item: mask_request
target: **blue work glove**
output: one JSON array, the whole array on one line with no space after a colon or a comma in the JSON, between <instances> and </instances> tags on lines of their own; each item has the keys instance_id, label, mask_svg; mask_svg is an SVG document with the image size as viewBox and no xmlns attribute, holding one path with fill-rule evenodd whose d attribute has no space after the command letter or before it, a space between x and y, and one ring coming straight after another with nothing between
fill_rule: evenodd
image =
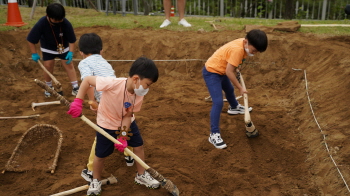
<instances>
[{"instance_id":1,"label":"blue work glove","mask_svg":"<svg viewBox=\"0 0 350 196\"><path fill-rule=\"evenodd\" d=\"M32 60L35 60L33 61L38 62L39 59L40 61L40 55L39 57L38 53L32 53Z\"/></svg>"},{"instance_id":2,"label":"blue work glove","mask_svg":"<svg viewBox=\"0 0 350 196\"><path fill-rule=\"evenodd\" d=\"M70 51L66 54L68 55L64 58L69 61L66 62L66 64L70 64L71 60L72 62L73 56L73 52Z\"/></svg>"}]
</instances>

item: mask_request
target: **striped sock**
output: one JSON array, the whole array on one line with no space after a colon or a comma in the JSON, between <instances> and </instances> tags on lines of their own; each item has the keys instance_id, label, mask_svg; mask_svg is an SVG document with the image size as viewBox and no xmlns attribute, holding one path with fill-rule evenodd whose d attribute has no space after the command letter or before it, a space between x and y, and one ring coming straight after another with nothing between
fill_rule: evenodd
<instances>
[{"instance_id":1,"label":"striped sock","mask_svg":"<svg viewBox=\"0 0 350 196\"><path fill-rule=\"evenodd\" d=\"M46 86L47 84L51 89L52 87L52 81L48 82L46 82Z\"/></svg>"},{"instance_id":2,"label":"striped sock","mask_svg":"<svg viewBox=\"0 0 350 196\"><path fill-rule=\"evenodd\" d=\"M79 86L78 85L78 81L75 81L71 82L72 87L74 88L78 88Z\"/></svg>"}]
</instances>

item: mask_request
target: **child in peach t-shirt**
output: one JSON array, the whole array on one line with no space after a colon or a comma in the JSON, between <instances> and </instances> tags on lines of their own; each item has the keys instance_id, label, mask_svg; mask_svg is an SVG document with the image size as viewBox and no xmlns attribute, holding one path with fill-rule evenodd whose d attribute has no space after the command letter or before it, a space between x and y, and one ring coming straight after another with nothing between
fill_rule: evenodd
<instances>
[{"instance_id":1,"label":"child in peach t-shirt","mask_svg":"<svg viewBox=\"0 0 350 196\"><path fill-rule=\"evenodd\" d=\"M135 154L142 160L144 160L144 156L143 139L132 113L140 111L144 95L148 92L150 85L158 80L158 70L153 61L144 57L140 57L132 65L130 69L128 78L117 78L109 77L89 76L85 77L82 83L79 91L75 99L71 104L68 113L74 118L79 117L82 111L82 106L83 100L90 86L95 86L97 91L102 91L103 95L101 97L97 112L97 125L113 137L117 137L116 131L125 126L128 130L130 127L132 135L128 141L128 145L133 147ZM113 153L114 149L114 143L98 132L96 132L96 142L95 157L93 163L93 174L87 195L99 195L101 192L101 175L104 165L104 161L106 157ZM149 188L158 188L160 183L156 180L138 163L136 163L137 171L135 179L135 183L144 185Z\"/></svg>"},{"instance_id":2,"label":"child in peach t-shirt","mask_svg":"<svg viewBox=\"0 0 350 196\"><path fill-rule=\"evenodd\" d=\"M259 52L263 52L267 49L268 41L265 32L257 29L249 31L245 38L240 38L232 41L219 48L207 61L202 71L203 77L205 81L211 97L213 105L210 114L210 125L211 129L210 131L209 142L213 144L216 148L221 149L228 147L222 139L219 128L220 120L220 115L223 105L223 98L222 91L225 91L226 98L230 105L227 113L232 115L237 114L244 114L244 107L238 103L235 97L234 92L233 84L239 89L241 96L248 91L242 87L236 77L238 71L238 67L247 56L252 56ZM254 137L258 136L258 132L249 136L250 137ZM249 107L249 111L253 110Z\"/></svg>"}]
</instances>

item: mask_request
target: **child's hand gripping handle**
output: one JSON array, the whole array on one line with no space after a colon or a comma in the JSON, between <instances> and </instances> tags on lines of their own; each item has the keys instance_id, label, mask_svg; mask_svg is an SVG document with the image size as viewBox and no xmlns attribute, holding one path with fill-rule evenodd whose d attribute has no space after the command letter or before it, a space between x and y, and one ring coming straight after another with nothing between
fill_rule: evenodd
<instances>
[{"instance_id":1,"label":"child's hand gripping handle","mask_svg":"<svg viewBox=\"0 0 350 196\"><path fill-rule=\"evenodd\" d=\"M79 98L75 98L73 102L70 104L70 108L68 112L66 113L72 116L74 118L80 117L82 113L83 104L83 100Z\"/></svg>"},{"instance_id":2,"label":"child's hand gripping handle","mask_svg":"<svg viewBox=\"0 0 350 196\"><path fill-rule=\"evenodd\" d=\"M95 101L89 100L88 103L90 105L90 109L94 111L97 111L98 109L98 103Z\"/></svg>"},{"instance_id":3,"label":"child's hand gripping handle","mask_svg":"<svg viewBox=\"0 0 350 196\"><path fill-rule=\"evenodd\" d=\"M116 140L118 141L122 144L115 143L114 145L117 150L121 152L125 152L124 151L128 144L127 145L127 140L125 138L121 137L118 139Z\"/></svg>"}]
</instances>

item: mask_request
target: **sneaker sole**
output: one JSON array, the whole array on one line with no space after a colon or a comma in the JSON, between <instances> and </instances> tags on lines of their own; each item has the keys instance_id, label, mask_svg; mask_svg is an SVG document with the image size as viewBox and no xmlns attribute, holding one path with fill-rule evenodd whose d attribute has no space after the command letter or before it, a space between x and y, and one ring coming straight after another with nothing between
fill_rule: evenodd
<instances>
[{"instance_id":1,"label":"sneaker sole","mask_svg":"<svg viewBox=\"0 0 350 196\"><path fill-rule=\"evenodd\" d=\"M217 146L210 141L210 136L208 139L210 143L214 145L217 149L222 149L227 148L227 145L225 144L221 146Z\"/></svg>"},{"instance_id":2,"label":"sneaker sole","mask_svg":"<svg viewBox=\"0 0 350 196\"><path fill-rule=\"evenodd\" d=\"M101 194L102 193L95 194L93 193L86 196L100 196Z\"/></svg>"},{"instance_id":3,"label":"sneaker sole","mask_svg":"<svg viewBox=\"0 0 350 196\"><path fill-rule=\"evenodd\" d=\"M231 115L243 114L246 112L242 111L244 112L233 111L235 112L227 111L227 113ZM250 112L253 110L248 111Z\"/></svg>"},{"instance_id":4,"label":"sneaker sole","mask_svg":"<svg viewBox=\"0 0 350 196\"><path fill-rule=\"evenodd\" d=\"M90 177L89 179L89 177L82 174L81 173L81 177L85 179L87 182L91 182L92 181Z\"/></svg>"},{"instance_id":5,"label":"sneaker sole","mask_svg":"<svg viewBox=\"0 0 350 196\"><path fill-rule=\"evenodd\" d=\"M136 178L134 182L134 183L138 185L143 185L147 187L149 189L157 189L161 186L158 185L157 187L149 186L140 181L139 182Z\"/></svg>"},{"instance_id":6,"label":"sneaker sole","mask_svg":"<svg viewBox=\"0 0 350 196\"><path fill-rule=\"evenodd\" d=\"M240 114L244 114L244 112L226 112L230 115L235 115Z\"/></svg>"}]
</instances>

